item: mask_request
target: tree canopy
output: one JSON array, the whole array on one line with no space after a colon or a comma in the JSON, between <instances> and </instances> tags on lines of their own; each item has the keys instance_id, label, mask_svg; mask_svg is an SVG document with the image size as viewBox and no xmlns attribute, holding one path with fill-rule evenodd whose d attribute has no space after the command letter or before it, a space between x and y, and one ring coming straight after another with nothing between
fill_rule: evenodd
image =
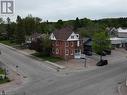
<instances>
[{"instance_id":1,"label":"tree canopy","mask_svg":"<svg viewBox=\"0 0 127 95\"><path fill-rule=\"evenodd\" d=\"M87 18L79 19L78 17L74 20L72 20L64 21L60 19L56 22L53 22L45 21L38 17L34 17L31 15L29 15L24 18L22 18L19 16L17 16L17 18L16 22L13 21L9 18L7 18L5 22L2 17L1 19L0 17L0 34L5 33L9 34L8 35L7 39L14 38L12 39L17 40L17 36L18 38L22 35L24 37L22 37L24 40L25 36L29 36L36 32L38 33L42 33L49 34L54 31L54 30L59 29L65 26L73 26L74 30L75 31L76 31L83 37L93 37L93 36L95 32L104 31L108 27L127 27L127 18L111 18L96 20L92 20ZM21 32L23 34L20 34ZM18 32L19 34L17 34Z\"/></svg>"},{"instance_id":2,"label":"tree canopy","mask_svg":"<svg viewBox=\"0 0 127 95\"><path fill-rule=\"evenodd\" d=\"M111 45L109 37L107 34L108 33L102 32L96 32L93 37L93 44L92 45L93 51L101 56L102 56L103 51L109 49L111 49Z\"/></svg>"}]
</instances>

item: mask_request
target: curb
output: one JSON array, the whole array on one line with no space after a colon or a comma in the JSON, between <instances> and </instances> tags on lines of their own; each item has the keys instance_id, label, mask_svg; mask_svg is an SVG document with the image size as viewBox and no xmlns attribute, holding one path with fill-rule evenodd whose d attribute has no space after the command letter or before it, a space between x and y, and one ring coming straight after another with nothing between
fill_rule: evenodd
<instances>
[{"instance_id":1,"label":"curb","mask_svg":"<svg viewBox=\"0 0 127 95\"><path fill-rule=\"evenodd\" d=\"M121 95L122 95L121 91L122 85L119 85L118 88L118 94Z\"/></svg>"},{"instance_id":2,"label":"curb","mask_svg":"<svg viewBox=\"0 0 127 95\"><path fill-rule=\"evenodd\" d=\"M44 61L50 64L55 66L56 67L58 68L56 69L64 69L65 67L54 63L49 61Z\"/></svg>"},{"instance_id":3,"label":"curb","mask_svg":"<svg viewBox=\"0 0 127 95\"><path fill-rule=\"evenodd\" d=\"M118 95L125 95L125 92L123 92L124 90L123 89L125 84L123 83L119 83L118 86L117 90L118 88Z\"/></svg>"},{"instance_id":4,"label":"curb","mask_svg":"<svg viewBox=\"0 0 127 95\"><path fill-rule=\"evenodd\" d=\"M2 45L12 50L22 54L29 57L33 58L39 61L42 61L48 63L53 66L59 69L64 69L65 67L54 63L49 61L44 61L44 60L39 58L32 55L30 55L25 52L19 50L10 46L0 43L0 45Z\"/></svg>"}]
</instances>

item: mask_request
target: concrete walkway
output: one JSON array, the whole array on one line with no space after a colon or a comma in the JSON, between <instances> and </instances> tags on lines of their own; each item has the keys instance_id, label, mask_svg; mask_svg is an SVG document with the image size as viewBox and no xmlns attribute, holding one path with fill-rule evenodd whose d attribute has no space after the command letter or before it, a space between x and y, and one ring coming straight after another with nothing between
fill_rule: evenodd
<instances>
[{"instance_id":1,"label":"concrete walkway","mask_svg":"<svg viewBox=\"0 0 127 95\"><path fill-rule=\"evenodd\" d=\"M127 85L126 87L125 82L119 85L118 86L118 95L127 95Z\"/></svg>"},{"instance_id":2,"label":"concrete walkway","mask_svg":"<svg viewBox=\"0 0 127 95\"><path fill-rule=\"evenodd\" d=\"M7 76L10 80L10 82L3 84L0 85L0 94L4 89L5 93L7 91L11 91L18 87L22 84L25 83L26 79L25 77L18 73L17 72L15 69L8 66L1 62L0 61L0 66L1 64L2 68L6 68L7 74Z\"/></svg>"}]
</instances>

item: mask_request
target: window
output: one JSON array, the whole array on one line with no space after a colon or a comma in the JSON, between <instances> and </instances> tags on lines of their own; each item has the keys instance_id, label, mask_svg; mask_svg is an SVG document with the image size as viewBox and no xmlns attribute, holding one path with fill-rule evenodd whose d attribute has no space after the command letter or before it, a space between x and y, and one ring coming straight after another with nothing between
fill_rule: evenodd
<instances>
[{"instance_id":1,"label":"window","mask_svg":"<svg viewBox=\"0 0 127 95\"><path fill-rule=\"evenodd\" d=\"M56 41L56 46L60 45L59 44L59 41Z\"/></svg>"},{"instance_id":2,"label":"window","mask_svg":"<svg viewBox=\"0 0 127 95\"><path fill-rule=\"evenodd\" d=\"M57 47L57 40L55 43Z\"/></svg>"},{"instance_id":3,"label":"window","mask_svg":"<svg viewBox=\"0 0 127 95\"><path fill-rule=\"evenodd\" d=\"M71 46L73 47L74 46L74 42L71 42Z\"/></svg>"},{"instance_id":4,"label":"window","mask_svg":"<svg viewBox=\"0 0 127 95\"><path fill-rule=\"evenodd\" d=\"M52 51L53 55L55 53L55 49L53 47Z\"/></svg>"},{"instance_id":5,"label":"window","mask_svg":"<svg viewBox=\"0 0 127 95\"><path fill-rule=\"evenodd\" d=\"M69 42L66 42L65 46L66 45L67 48L69 46Z\"/></svg>"},{"instance_id":6,"label":"window","mask_svg":"<svg viewBox=\"0 0 127 95\"><path fill-rule=\"evenodd\" d=\"M57 47L56 52L56 54L59 54L59 49Z\"/></svg>"},{"instance_id":7,"label":"window","mask_svg":"<svg viewBox=\"0 0 127 95\"><path fill-rule=\"evenodd\" d=\"M78 49L76 49L75 52L75 54L80 54L80 50Z\"/></svg>"},{"instance_id":8,"label":"window","mask_svg":"<svg viewBox=\"0 0 127 95\"><path fill-rule=\"evenodd\" d=\"M74 53L72 49L71 51L71 55L74 55Z\"/></svg>"},{"instance_id":9,"label":"window","mask_svg":"<svg viewBox=\"0 0 127 95\"><path fill-rule=\"evenodd\" d=\"M66 49L66 55L69 55L69 51L70 50Z\"/></svg>"},{"instance_id":10,"label":"window","mask_svg":"<svg viewBox=\"0 0 127 95\"><path fill-rule=\"evenodd\" d=\"M71 36L71 39L74 39L74 36Z\"/></svg>"},{"instance_id":11,"label":"window","mask_svg":"<svg viewBox=\"0 0 127 95\"><path fill-rule=\"evenodd\" d=\"M52 41L52 45L55 46L55 41Z\"/></svg>"}]
</instances>

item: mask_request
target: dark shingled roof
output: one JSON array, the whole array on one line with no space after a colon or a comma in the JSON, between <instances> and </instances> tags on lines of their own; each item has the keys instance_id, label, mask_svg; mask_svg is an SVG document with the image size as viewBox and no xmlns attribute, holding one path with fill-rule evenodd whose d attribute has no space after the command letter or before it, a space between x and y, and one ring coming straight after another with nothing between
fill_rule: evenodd
<instances>
[{"instance_id":1,"label":"dark shingled roof","mask_svg":"<svg viewBox=\"0 0 127 95\"><path fill-rule=\"evenodd\" d=\"M65 27L61 29L53 32L54 35L57 40L67 40L73 32L74 32L72 27Z\"/></svg>"}]
</instances>

